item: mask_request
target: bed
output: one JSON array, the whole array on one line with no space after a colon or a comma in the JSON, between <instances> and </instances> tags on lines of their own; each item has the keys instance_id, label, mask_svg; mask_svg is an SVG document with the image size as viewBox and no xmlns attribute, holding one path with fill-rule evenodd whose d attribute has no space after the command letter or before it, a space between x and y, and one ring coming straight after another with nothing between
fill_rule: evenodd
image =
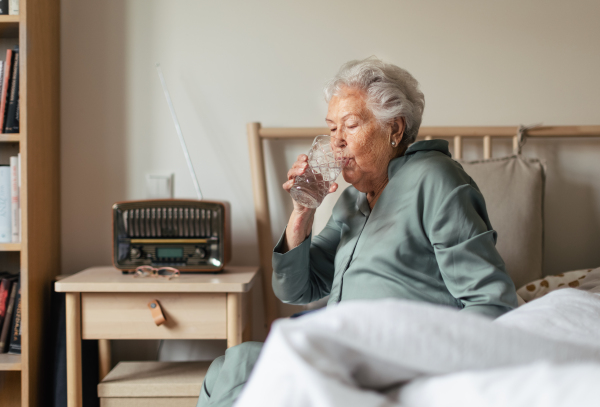
<instances>
[{"instance_id":1,"label":"bed","mask_svg":"<svg viewBox=\"0 0 600 407\"><path fill-rule=\"evenodd\" d=\"M258 364L237 406L264 405L309 406L363 406L522 405L595 405L593 389L600 379L600 269L577 270L566 275L545 276L542 265L544 234L544 198L545 164L538 160L524 158L520 153L527 138L600 137L600 126L537 126L532 128L508 127L421 127L419 134L421 139L442 138L451 140L453 158L460 161L463 156L463 140L481 139L482 159L461 163L478 184L485 198L492 223L499 234L498 249L507 263L507 269L526 304L494 321L458 313L438 306L393 300L341 304L296 320L278 320L274 324ZM281 315L271 288L271 256L273 243L265 167L264 142L273 139L310 139L329 130L325 128L262 128L259 123L249 123L248 131L266 322L268 326ZM494 138L511 139L514 154L493 159ZM328 216L325 206L315 218L315 232Z\"/></svg>"}]
</instances>

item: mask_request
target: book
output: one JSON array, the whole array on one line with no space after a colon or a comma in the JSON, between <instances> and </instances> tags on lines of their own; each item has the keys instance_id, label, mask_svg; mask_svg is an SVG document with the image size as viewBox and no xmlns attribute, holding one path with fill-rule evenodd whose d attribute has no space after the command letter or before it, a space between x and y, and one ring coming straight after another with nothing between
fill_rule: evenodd
<instances>
[{"instance_id":1,"label":"book","mask_svg":"<svg viewBox=\"0 0 600 407\"><path fill-rule=\"evenodd\" d=\"M11 284L10 294L6 312L6 316L2 324L2 327L0 333L0 353L5 353L8 340L9 334L12 324L14 306L15 304L17 291L19 286L17 281Z\"/></svg>"},{"instance_id":2,"label":"book","mask_svg":"<svg viewBox=\"0 0 600 407\"><path fill-rule=\"evenodd\" d=\"M0 15L8 15L9 13L9 0L0 0Z\"/></svg>"},{"instance_id":3,"label":"book","mask_svg":"<svg viewBox=\"0 0 600 407\"><path fill-rule=\"evenodd\" d=\"M18 213L19 235L19 243L21 240L22 231L21 228L22 213L21 206L21 202L20 198L21 194L21 155L19 152L17 156L18 166L18 174L19 204Z\"/></svg>"},{"instance_id":4,"label":"book","mask_svg":"<svg viewBox=\"0 0 600 407\"><path fill-rule=\"evenodd\" d=\"M19 133L20 131L20 102L19 91L17 91L16 111L14 116L15 124L13 124L13 127L17 130L14 132ZM17 83L21 83L20 82L17 78Z\"/></svg>"},{"instance_id":5,"label":"book","mask_svg":"<svg viewBox=\"0 0 600 407\"><path fill-rule=\"evenodd\" d=\"M10 0L8 1L9 5L9 15L19 15L19 0Z\"/></svg>"},{"instance_id":6,"label":"book","mask_svg":"<svg viewBox=\"0 0 600 407\"><path fill-rule=\"evenodd\" d=\"M6 54L6 59L4 62L4 71L2 85L2 92L0 95L0 132L4 127L4 121L6 108L6 104L8 92L9 85L10 75L12 65L13 49L7 49Z\"/></svg>"},{"instance_id":7,"label":"book","mask_svg":"<svg viewBox=\"0 0 600 407\"><path fill-rule=\"evenodd\" d=\"M12 230L10 194L10 167L6 165L0 165L0 243L8 243L12 241Z\"/></svg>"},{"instance_id":8,"label":"book","mask_svg":"<svg viewBox=\"0 0 600 407\"><path fill-rule=\"evenodd\" d=\"M0 328L6 316L6 312L10 295L10 291L12 283L9 279L3 277L0 281Z\"/></svg>"},{"instance_id":9,"label":"book","mask_svg":"<svg viewBox=\"0 0 600 407\"><path fill-rule=\"evenodd\" d=\"M0 95L2 94L2 90L3 84L5 61L0 60Z\"/></svg>"},{"instance_id":10,"label":"book","mask_svg":"<svg viewBox=\"0 0 600 407\"><path fill-rule=\"evenodd\" d=\"M19 118L18 111L19 103L18 105L19 95L19 53L18 49L13 49L13 66L11 70L11 74L8 97L5 116L4 133L19 133Z\"/></svg>"},{"instance_id":11,"label":"book","mask_svg":"<svg viewBox=\"0 0 600 407\"><path fill-rule=\"evenodd\" d=\"M13 354L21 354L21 308L22 310L21 301L21 290L20 279L16 283L17 291L15 301L13 309L13 316L12 321L11 328L9 332L9 344L8 353Z\"/></svg>"},{"instance_id":12,"label":"book","mask_svg":"<svg viewBox=\"0 0 600 407\"><path fill-rule=\"evenodd\" d=\"M17 156L11 156L10 159L11 183L11 224L12 242L16 243L20 242L20 225L19 212L20 202L18 178L19 172L19 165Z\"/></svg>"}]
</instances>

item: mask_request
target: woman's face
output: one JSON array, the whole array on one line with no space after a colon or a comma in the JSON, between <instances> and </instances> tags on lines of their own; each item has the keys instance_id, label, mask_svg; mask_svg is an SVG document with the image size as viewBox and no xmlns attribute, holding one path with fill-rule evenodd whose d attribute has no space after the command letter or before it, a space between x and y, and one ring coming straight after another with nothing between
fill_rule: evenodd
<instances>
[{"instance_id":1,"label":"woman's face","mask_svg":"<svg viewBox=\"0 0 600 407\"><path fill-rule=\"evenodd\" d=\"M395 151L390 144L390 129L382 128L368 107L364 93L350 88L343 88L339 96L334 96L329 103L326 121L331 131L331 135L340 144L345 145L347 155L350 159L342 173L345 181L351 184L359 191L368 193L373 191L382 182L387 181L387 170L389 162L395 156Z\"/></svg>"}]
</instances>

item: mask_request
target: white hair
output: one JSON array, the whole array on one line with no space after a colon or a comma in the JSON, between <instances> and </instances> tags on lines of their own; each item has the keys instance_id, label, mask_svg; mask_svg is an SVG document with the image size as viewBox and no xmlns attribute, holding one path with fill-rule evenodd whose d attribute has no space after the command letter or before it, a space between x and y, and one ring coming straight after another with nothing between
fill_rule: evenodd
<instances>
[{"instance_id":1,"label":"white hair","mask_svg":"<svg viewBox=\"0 0 600 407\"><path fill-rule=\"evenodd\" d=\"M345 63L333 79L328 82L324 90L325 98L328 104L332 97L338 95L343 86L363 91L367 96L367 105L381 125L387 124L400 117L405 118L405 129L402 143L408 145L415 142L422 119L425 102L423 93L419 89L419 83L409 72L395 65L386 63L373 56L362 60L355 60Z\"/></svg>"}]
</instances>

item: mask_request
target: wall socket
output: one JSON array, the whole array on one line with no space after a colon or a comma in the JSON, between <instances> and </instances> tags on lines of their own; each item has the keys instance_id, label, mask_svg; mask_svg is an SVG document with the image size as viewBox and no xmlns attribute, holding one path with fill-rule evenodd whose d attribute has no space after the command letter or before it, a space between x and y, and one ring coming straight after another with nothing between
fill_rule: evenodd
<instances>
[{"instance_id":1,"label":"wall socket","mask_svg":"<svg viewBox=\"0 0 600 407\"><path fill-rule=\"evenodd\" d=\"M146 174L146 195L147 199L173 199L174 174Z\"/></svg>"}]
</instances>

